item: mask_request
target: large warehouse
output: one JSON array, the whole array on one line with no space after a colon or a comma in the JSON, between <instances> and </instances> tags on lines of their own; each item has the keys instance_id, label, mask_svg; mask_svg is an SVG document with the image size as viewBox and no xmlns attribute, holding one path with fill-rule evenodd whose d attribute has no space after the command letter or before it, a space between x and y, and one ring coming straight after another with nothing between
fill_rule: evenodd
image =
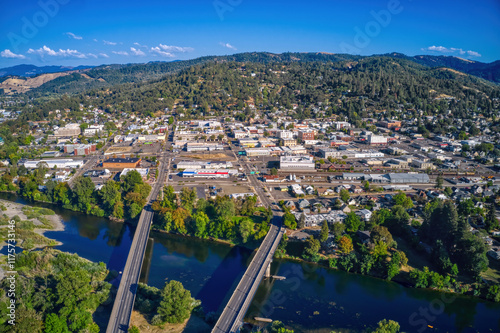
<instances>
[{"instance_id":1,"label":"large warehouse","mask_svg":"<svg viewBox=\"0 0 500 333\"><path fill-rule=\"evenodd\" d=\"M388 176L390 180L391 183L429 183L430 181L429 177L427 174L423 173L389 173Z\"/></svg>"},{"instance_id":2,"label":"large warehouse","mask_svg":"<svg viewBox=\"0 0 500 333\"><path fill-rule=\"evenodd\" d=\"M315 170L315 164L312 156L304 155L300 156L280 156L280 170L292 170L294 171L299 170Z\"/></svg>"},{"instance_id":3,"label":"large warehouse","mask_svg":"<svg viewBox=\"0 0 500 333\"><path fill-rule=\"evenodd\" d=\"M63 159L48 159L46 160L37 160L27 161L23 164L26 168L31 169L37 168L40 164L46 164L47 167L51 169L55 167L59 169L72 168L78 168L83 166L84 164L83 160Z\"/></svg>"},{"instance_id":4,"label":"large warehouse","mask_svg":"<svg viewBox=\"0 0 500 333\"><path fill-rule=\"evenodd\" d=\"M182 177L189 178L228 178L237 174L239 170L233 169L187 169L182 172Z\"/></svg>"}]
</instances>

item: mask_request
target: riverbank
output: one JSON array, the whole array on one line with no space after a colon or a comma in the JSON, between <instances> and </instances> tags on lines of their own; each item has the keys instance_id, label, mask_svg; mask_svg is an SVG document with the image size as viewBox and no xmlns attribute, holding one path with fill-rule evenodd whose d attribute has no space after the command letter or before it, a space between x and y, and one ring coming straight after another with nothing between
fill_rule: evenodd
<instances>
[{"instance_id":1,"label":"riverbank","mask_svg":"<svg viewBox=\"0 0 500 333\"><path fill-rule=\"evenodd\" d=\"M162 325L158 326L153 325L149 323L145 316L138 312L134 310L131 316L130 326L136 326L141 333L207 333L211 332L211 328L204 320L197 316L193 314L184 322L179 324L174 324L166 323Z\"/></svg>"},{"instance_id":2,"label":"riverbank","mask_svg":"<svg viewBox=\"0 0 500 333\"><path fill-rule=\"evenodd\" d=\"M0 262L3 262L3 257L6 252L4 248L7 244L7 228L10 224L9 221L16 220L16 227L14 230L16 242L16 247L25 250L29 250L51 246L61 245L63 243L43 236L46 231L63 231L65 227L60 216L56 215L52 210L45 208L35 207L0 199L1 218L0 216ZM4 276L4 271L0 265L0 281Z\"/></svg>"}]
</instances>

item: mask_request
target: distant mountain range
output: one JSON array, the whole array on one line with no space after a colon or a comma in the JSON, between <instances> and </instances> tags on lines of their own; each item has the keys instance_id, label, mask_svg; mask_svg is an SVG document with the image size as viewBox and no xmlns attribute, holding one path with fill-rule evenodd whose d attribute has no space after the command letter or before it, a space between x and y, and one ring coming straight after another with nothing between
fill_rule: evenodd
<instances>
[{"instance_id":1,"label":"distant mountain range","mask_svg":"<svg viewBox=\"0 0 500 333\"><path fill-rule=\"evenodd\" d=\"M25 64L0 69L0 77L9 76L16 76L29 77L41 74L52 73L64 72L73 70L77 70L86 69L94 67L95 66L80 66L76 67L66 66L44 66L40 67L33 65Z\"/></svg>"},{"instance_id":2,"label":"distant mountain range","mask_svg":"<svg viewBox=\"0 0 500 333\"><path fill-rule=\"evenodd\" d=\"M429 68L446 68L458 74L469 74L500 85L500 61L489 63L484 63L451 56L433 56L429 55L409 56L398 53L392 53L369 56L364 56L318 52L312 53L289 53L276 54L265 52L249 52L231 55L219 56L207 56L189 60L165 62L152 62L140 64L116 64L96 66L80 66L76 67L58 66L47 66L39 67L32 65L21 65L0 69L0 91L10 94L28 92L32 97L36 97L49 94L73 93L113 86L120 84L145 82L161 79L167 75L176 73L186 68L211 62L238 62L261 63L266 64L275 62L280 63L302 62L343 63L350 68L363 60L371 59L392 58L411 62ZM28 80L33 77L37 79L37 84L33 84ZM22 89L17 87L21 83L27 86Z\"/></svg>"}]
</instances>

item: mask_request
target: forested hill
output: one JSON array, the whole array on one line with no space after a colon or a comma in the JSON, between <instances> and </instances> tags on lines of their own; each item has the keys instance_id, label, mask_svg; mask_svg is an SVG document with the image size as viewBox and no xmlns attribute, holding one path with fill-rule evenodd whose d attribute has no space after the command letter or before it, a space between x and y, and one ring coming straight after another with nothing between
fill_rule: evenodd
<instances>
[{"instance_id":1,"label":"forested hill","mask_svg":"<svg viewBox=\"0 0 500 333\"><path fill-rule=\"evenodd\" d=\"M82 69L65 76L58 77L27 93L29 97L36 97L66 93L72 94L88 90L114 86L118 84L144 82L161 79L166 75L178 72L194 65L210 62L245 62L265 64L276 63L290 64L296 62L346 63L385 57L407 60L431 68L445 67L476 76L493 82L500 83L500 61L489 63L484 63L448 56L426 56L428 55L410 57L397 53L366 57L345 54L315 53L291 53L275 54L264 52L253 52L224 56L208 56L190 60L169 62L152 62L144 64L107 65L86 69Z\"/></svg>"},{"instance_id":2,"label":"forested hill","mask_svg":"<svg viewBox=\"0 0 500 333\"><path fill-rule=\"evenodd\" d=\"M129 83L102 89L97 89L44 102L37 100L20 116L20 121L50 119L49 112L58 109L80 110L80 105L98 107L110 113L121 112L133 112L144 116L166 110L192 118L210 114L234 116L241 120L248 119L260 111L274 116L278 111L295 110L287 112L297 119L329 117L335 115L346 118L355 123L365 117L377 117L381 111L386 111L385 116L395 116L402 110L413 110L415 118L425 115L441 114L448 119L469 117L478 110L485 115L489 115L500 97L500 87L490 82L446 68L430 68L406 59L377 56L351 60L332 62L306 61L302 62L276 62L264 63L254 62L212 61L192 66L154 82L144 83ZM437 134L440 129L434 129Z\"/></svg>"}]
</instances>

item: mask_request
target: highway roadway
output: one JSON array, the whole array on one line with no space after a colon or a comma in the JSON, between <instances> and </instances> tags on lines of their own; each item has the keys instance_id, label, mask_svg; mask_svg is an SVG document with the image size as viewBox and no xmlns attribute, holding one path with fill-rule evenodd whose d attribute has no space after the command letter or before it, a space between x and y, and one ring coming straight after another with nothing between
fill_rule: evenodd
<instances>
[{"instance_id":1,"label":"highway roadway","mask_svg":"<svg viewBox=\"0 0 500 333\"><path fill-rule=\"evenodd\" d=\"M159 165L160 170L158 178L148 198L148 201L141 214L126 263L124 270L123 270L120 283L111 314L106 333L111 333L128 332L129 325L134 303L141 270L153 217L154 214L151 207L152 202L156 199L165 181L165 175L169 167L169 163L165 163L165 157L162 157Z\"/></svg>"},{"instance_id":2,"label":"highway roadway","mask_svg":"<svg viewBox=\"0 0 500 333\"><path fill-rule=\"evenodd\" d=\"M284 230L282 226L282 221L281 212L277 209L273 209L274 215L271 221L270 229L236 288L212 331L214 333L238 332L244 317L269 264L271 263L275 251L282 237ZM246 169L249 180L263 205L267 207L277 207L273 205L274 200L271 195L266 193L264 189L264 185L257 180L257 175L250 175L250 167L245 161L239 160Z\"/></svg>"}]
</instances>

